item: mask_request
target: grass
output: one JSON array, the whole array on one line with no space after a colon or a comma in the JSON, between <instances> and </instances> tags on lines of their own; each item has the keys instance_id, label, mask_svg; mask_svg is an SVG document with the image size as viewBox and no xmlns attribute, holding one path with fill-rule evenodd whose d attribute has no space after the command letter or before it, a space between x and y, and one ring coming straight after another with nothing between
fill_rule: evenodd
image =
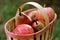
<instances>
[{"instance_id":1,"label":"grass","mask_svg":"<svg viewBox=\"0 0 60 40\"><path fill-rule=\"evenodd\" d=\"M54 34L53 39L54 40L60 40L60 19L57 19L56 23L54 27L54 31L53 36Z\"/></svg>"}]
</instances>

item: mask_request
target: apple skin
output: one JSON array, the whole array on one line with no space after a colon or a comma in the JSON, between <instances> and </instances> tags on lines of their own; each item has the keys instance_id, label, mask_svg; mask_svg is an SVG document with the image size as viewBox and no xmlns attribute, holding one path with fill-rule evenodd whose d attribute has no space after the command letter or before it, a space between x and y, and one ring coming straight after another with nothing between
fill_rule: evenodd
<instances>
[{"instance_id":1,"label":"apple skin","mask_svg":"<svg viewBox=\"0 0 60 40\"><path fill-rule=\"evenodd\" d=\"M44 26L44 24L39 21L37 21L33 23L32 26L33 27L35 31L37 31L41 30Z\"/></svg>"},{"instance_id":2,"label":"apple skin","mask_svg":"<svg viewBox=\"0 0 60 40\"><path fill-rule=\"evenodd\" d=\"M43 9L47 12L50 22L51 21L52 21L55 15L55 14L54 10L50 7L47 7Z\"/></svg>"},{"instance_id":3,"label":"apple skin","mask_svg":"<svg viewBox=\"0 0 60 40\"><path fill-rule=\"evenodd\" d=\"M34 18L35 16L38 20L39 21L43 23L44 25L45 23L45 21L43 16L41 12L41 11L38 10L40 9L36 9L36 10L28 12L27 15L31 17L32 18ZM50 7L45 7L44 9L47 13L49 20L50 21L52 21L55 15L54 13L55 13L53 9ZM34 19L32 19L32 20L33 20Z\"/></svg>"},{"instance_id":4,"label":"apple skin","mask_svg":"<svg viewBox=\"0 0 60 40\"><path fill-rule=\"evenodd\" d=\"M22 25L18 25L14 30L14 33L19 35L23 35L30 34L34 33L34 31L32 27L30 25L26 24L20 24Z\"/></svg>"}]
</instances>

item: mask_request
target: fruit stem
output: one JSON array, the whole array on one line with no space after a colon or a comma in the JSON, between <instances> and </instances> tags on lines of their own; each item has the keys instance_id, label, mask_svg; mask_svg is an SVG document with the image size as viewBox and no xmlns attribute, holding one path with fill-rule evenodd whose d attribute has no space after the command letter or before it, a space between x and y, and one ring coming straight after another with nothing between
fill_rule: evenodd
<instances>
[{"instance_id":1,"label":"fruit stem","mask_svg":"<svg viewBox=\"0 0 60 40\"><path fill-rule=\"evenodd\" d=\"M21 13L21 9L19 7L19 13L20 17L22 14Z\"/></svg>"}]
</instances>

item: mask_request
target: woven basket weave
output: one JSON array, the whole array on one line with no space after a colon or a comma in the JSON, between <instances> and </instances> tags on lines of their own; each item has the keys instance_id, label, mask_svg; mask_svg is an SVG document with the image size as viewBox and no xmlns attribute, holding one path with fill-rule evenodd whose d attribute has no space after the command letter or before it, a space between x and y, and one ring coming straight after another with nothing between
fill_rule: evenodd
<instances>
[{"instance_id":1,"label":"woven basket weave","mask_svg":"<svg viewBox=\"0 0 60 40\"><path fill-rule=\"evenodd\" d=\"M43 16L45 20L45 24L46 26L44 28L37 32L32 34L24 35L17 35L13 33L13 31L15 27L15 23L18 23L15 21L15 17L14 17L7 21L4 27L6 35L7 35L7 40L24 40L24 38L28 38L28 40L52 40L53 35L52 37L52 35L54 26L57 16L56 13L54 18L49 24L49 20L47 14L44 10L43 7L40 6L40 4L33 2L28 2L26 3L21 6L20 5L21 13L23 8L23 7L28 4L29 4L34 6L41 11ZM25 13L31 11L31 9L28 10L23 13ZM17 13L19 13L18 9L19 10L18 8ZM32 10L34 10L33 8Z\"/></svg>"}]
</instances>

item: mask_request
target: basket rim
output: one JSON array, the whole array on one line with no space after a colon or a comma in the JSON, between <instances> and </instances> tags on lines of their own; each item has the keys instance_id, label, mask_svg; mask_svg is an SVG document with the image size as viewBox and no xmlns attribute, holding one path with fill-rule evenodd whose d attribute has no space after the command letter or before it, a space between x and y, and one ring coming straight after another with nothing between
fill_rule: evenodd
<instances>
[{"instance_id":1,"label":"basket rim","mask_svg":"<svg viewBox=\"0 0 60 40\"><path fill-rule=\"evenodd\" d=\"M14 33L7 30L6 26L8 23L9 22L13 19L16 17L14 17L7 21L5 25L4 26L4 30L6 34L7 35L11 37L15 37L26 36L31 36L35 35L40 34L40 35L48 29L50 24L52 24L54 21L55 23L55 21L57 17L56 13L55 12L55 16L53 20L46 26L39 31L31 34L24 35L20 35L14 34Z\"/></svg>"}]
</instances>

